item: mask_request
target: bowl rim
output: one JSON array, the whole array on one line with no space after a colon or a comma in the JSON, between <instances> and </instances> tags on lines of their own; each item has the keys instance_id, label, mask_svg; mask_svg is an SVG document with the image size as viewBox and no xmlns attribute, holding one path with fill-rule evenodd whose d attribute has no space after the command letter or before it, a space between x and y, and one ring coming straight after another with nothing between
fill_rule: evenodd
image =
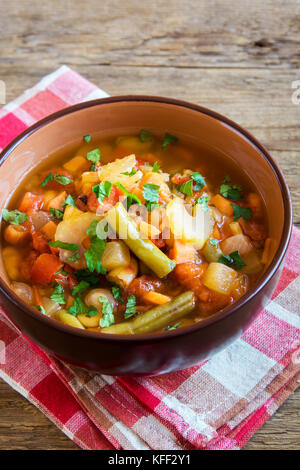
<instances>
[{"instance_id":1,"label":"bowl rim","mask_svg":"<svg viewBox=\"0 0 300 470\"><path fill-rule=\"evenodd\" d=\"M106 334L73 327L62 323L50 317L43 315L20 299L0 276L0 292L18 308L35 319L45 323L57 330L87 339L107 342L116 341L138 343L146 343L155 342L195 333L199 330L223 320L236 312L249 301L257 295L274 276L285 256L291 236L292 226L292 203L289 189L280 169L265 147L249 132L240 125L223 115L211 109L182 100L152 95L118 95L105 98L101 98L76 104L53 113L29 127L10 142L0 153L0 167L14 149L25 139L43 127L64 116L87 108L122 102L153 102L166 104L171 106L187 108L206 115L224 123L248 141L267 162L274 174L280 186L283 200L284 212L284 223L280 243L272 261L267 270L251 289L236 302L213 315L192 325L169 331L134 335Z\"/></svg>"}]
</instances>

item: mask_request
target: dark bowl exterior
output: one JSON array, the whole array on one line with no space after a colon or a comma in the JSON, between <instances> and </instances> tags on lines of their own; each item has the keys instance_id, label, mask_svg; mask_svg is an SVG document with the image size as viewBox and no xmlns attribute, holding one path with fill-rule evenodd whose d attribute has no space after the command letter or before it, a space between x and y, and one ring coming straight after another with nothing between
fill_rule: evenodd
<instances>
[{"instance_id":1,"label":"dark bowl exterior","mask_svg":"<svg viewBox=\"0 0 300 470\"><path fill-rule=\"evenodd\" d=\"M201 113L206 117L207 125L212 126L211 121L221 122L220 135L226 127L231 128L249 141L260 155L266 167L266 163L271 167L268 171L274 174L282 195L283 207L281 216L284 221L282 234L277 251L271 264L256 286L236 303L213 316L194 325L165 333L134 336L108 335L75 329L44 316L20 300L0 276L0 299L9 318L22 333L26 337L42 349L60 359L75 365L110 375L156 375L186 368L202 362L223 349L236 339L240 337L271 297L279 278L290 237L292 224L291 202L287 186L279 169L268 153L256 139L238 125L210 110L184 102L161 97L133 97L115 97L82 104L60 111L38 123L13 141L2 153L0 164L30 135L37 131L45 132L44 125L57 119L87 108L122 103L136 103L143 105L159 103L165 113L165 106L176 107L177 112ZM111 119L108 111L107 120ZM155 108L153 114L156 119ZM276 216L276 207L273 211Z\"/></svg>"}]
</instances>

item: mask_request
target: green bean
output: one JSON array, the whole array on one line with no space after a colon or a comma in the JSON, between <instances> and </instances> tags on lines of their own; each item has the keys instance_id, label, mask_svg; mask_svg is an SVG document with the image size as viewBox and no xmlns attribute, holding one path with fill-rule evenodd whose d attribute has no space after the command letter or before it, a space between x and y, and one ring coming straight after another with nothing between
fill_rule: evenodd
<instances>
[{"instance_id":1,"label":"green bean","mask_svg":"<svg viewBox=\"0 0 300 470\"><path fill-rule=\"evenodd\" d=\"M163 278L173 270L176 264L170 259L155 245L148 239L142 239L138 229L135 223L128 214L122 203L117 203L106 215L106 219L110 225L117 234L127 245L134 254L159 277Z\"/></svg>"},{"instance_id":2,"label":"green bean","mask_svg":"<svg viewBox=\"0 0 300 470\"><path fill-rule=\"evenodd\" d=\"M181 294L166 304L160 305L140 314L133 319L105 328L101 330L102 333L117 334L138 334L151 332L159 330L164 327L168 326L172 322L181 318L191 312L195 306L195 297L193 291L188 291L182 294Z\"/></svg>"}]
</instances>

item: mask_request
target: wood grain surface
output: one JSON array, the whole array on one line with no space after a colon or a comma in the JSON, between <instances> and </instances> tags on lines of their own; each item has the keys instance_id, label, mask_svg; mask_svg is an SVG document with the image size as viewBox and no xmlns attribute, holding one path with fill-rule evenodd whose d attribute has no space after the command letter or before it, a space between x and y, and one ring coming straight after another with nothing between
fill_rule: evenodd
<instances>
[{"instance_id":1,"label":"wood grain surface","mask_svg":"<svg viewBox=\"0 0 300 470\"><path fill-rule=\"evenodd\" d=\"M174 0L122 0L64 0L18 0L12 1L0 0L0 79L6 82L7 102L16 97L43 77L63 64L67 64L110 94L151 94L180 98L209 107L236 121L255 135L269 150L280 166L289 184L293 199L295 224L300 225L300 189L299 181L300 135L299 128L300 106L292 103L292 82L300 79L300 0ZM77 449L75 445L44 416L22 397L0 381L0 449ZM300 449L299 417L300 395L299 389L252 438L243 449Z\"/></svg>"}]
</instances>

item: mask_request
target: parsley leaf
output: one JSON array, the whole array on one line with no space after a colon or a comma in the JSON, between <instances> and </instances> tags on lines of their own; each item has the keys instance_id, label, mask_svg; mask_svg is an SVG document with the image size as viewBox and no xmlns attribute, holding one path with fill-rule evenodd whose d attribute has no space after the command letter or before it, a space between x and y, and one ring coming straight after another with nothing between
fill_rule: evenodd
<instances>
[{"instance_id":1,"label":"parsley leaf","mask_svg":"<svg viewBox=\"0 0 300 470\"><path fill-rule=\"evenodd\" d=\"M51 294L50 299L59 304L62 305L66 304L66 301L64 295L64 291L62 285L56 282L54 288L52 295Z\"/></svg>"},{"instance_id":2,"label":"parsley leaf","mask_svg":"<svg viewBox=\"0 0 300 470\"><path fill-rule=\"evenodd\" d=\"M225 176L223 183L226 183L231 182L231 178L228 174L227 176Z\"/></svg>"},{"instance_id":3,"label":"parsley leaf","mask_svg":"<svg viewBox=\"0 0 300 470\"><path fill-rule=\"evenodd\" d=\"M115 186L116 186L123 191L127 198L126 204L128 209L133 204L131 203L135 202L140 205L142 205L142 203L138 197L134 193L130 193L121 183L117 182L116 181Z\"/></svg>"},{"instance_id":4,"label":"parsley leaf","mask_svg":"<svg viewBox=\"0 0 300 470\"><path fill-rule=\"evenodd\" d=\"M64 214L64 211L62 210L57 209L50 207L49 212L50 212L50 216L53 217L54 217L59 220L63 218Z\"/></svg>"},{"instance_id":5,"label":"parsley leaf","mask_svg":"<svg viewBox=\"0 0 300 470\"><path fill-rule=\"evenodd\" d=\"M80 255L77 251L77 253L75 253L69 257L66 259L71 262L75 262L80 259Z\"/></svg>"},{"instance_id":6,"label":"parsley leaf","mask_svg":"<svg viewBox=\"0 0 300 470\"><path fill-rule=\"evenodd\" d=\"M88 160L94 163L96 163L100 161L101 156L100 149L98 148L95 149L87 153L86 157L87 159Z\"/></svg>"},{"instance_id":7,"label":"parsley leaf","mask_svg":"<svg viewBox=\"0 0 300 470\"><path fill-rule=\"evenodd\" d=\"M158 203L159 195L158 193L160 188L158 185L152 184L144 184L143 187L143 191L142 193L146 201L146 203L154 203ZM147 208L148 208L148 204L147 204Z\"/></svg>"},{"instance_id":8,"label":"parsley leaf","mask_svg":"<svg viewBox=\"0 0 300 470\"><path fill-rule=\"evenodd\" d=\"M129 318L136 314L136 299L135 295L131 294L132 295L129 295L127 300L126 307L125 311L124 316L125 319Z\"/></svg>"},{"instance_id":9,"label":"parsley leaf","mask_svg":"<svg viewBox=\"0 0 300 470\"><path fill-rule=\"evenodd\" d=\"M89 309L88 313L86 314L88 317L92 317L96 315L98 315L98 311L96 307L92 306L90 306Z\"/></svg>"},{"instance_id":10,"label":"parsley leaf","mask_svg":"<svg viewBox=\"0 0 300 470\"><path fill-rule=\"evenodd\" d=\"M233 269L238 270L245 266L247 266L246 265L237 251L230 253L230 255L221 255L218 261L221 263L233 268Z\"/></svg>"},{"instance_id":11,"label":"parsley leaf","mask_svg":"<svg viewBox=\"0 0 300 470\"><path fill-rule=\"evenodd\" d=\"M154 140L153 139L151 132L146 130L142 129L139 134L139 138L142 143L145 142Z\"/></svg>"},{"instance_id":12,"label":"parsley leaf","mask_svg":"<svg viewBox=\"0 0 300 470\"><path fill-rule=\"evenodd\" d=\"M214 246L217 246L219 242L218 241L218 240L211 238L209 241L210 244Z\"/></svg>"},{"instance_id":13,"label":"parsley leaf","mask_svg":"<svg viewBox=\"0 0 300 470\"><path fill-rule=\"evenodd\" d=\"M176 143L178 140L179 139L175 136L168 133L166 133L163 140L162 145L162 149L165 149L167 145L174 143Z\"/></svg>"},{"instance_id":14,"label":"parsley leaf","mask_svg":"<svg viewBox=\"0 0 300 470\"><path fill-rule=\"evenodd\" d=\"M169 325L168 327L164 328L163 327L163 331L168 331L177 329L179 326L183 324L183 322L178 322L180 323L177 323L171 326Z\"/></svg>"},{"instance_id":15,"label":"parsley leaf","mask_svg":"<svg viewBox=\"0 0 300 470\"><path fill-rule=\"evenodd\" d=\"M81 299L82 298L78 297L74 299L73 303L68 309L68 311L71 315L76 316L79 314L86 313L84 314L88 313L88 308Z\"/></svg>"},{"instance_id":16,"label":"parsley leaf","mask_svg":"<svg viewBox=\"0 0 300 470\"><path fill-rule=\"evenodd\" d=\"M189 196L192 196L193 194L193 180L191 179L181 185L177 187L180 192Z\"/></svg>"},{"instance_id":17,"label":"parsley leaf","mask_svg":"<svg viewBox=\"0 0 300 470\"><path fill-rule=\"evenodd\" d=\"M91 286L95 286L99 284L99 278L97 274L89 271L88 269L82 269L74 272L75 275L78 281L85 281L91 285Z\"/></svg>"},{"instance_id":18,"label":"parsley leaf","mask_svg":"<svg viewBox=\"0 0 300 470\"><path fill-rule=\"evenodd\" d=\"M49 242L49 246L59 248L70 251L73 253L79 250L79 246L77 244L67 243L69 242L56 241L52 241L54 242Z\"/></svg>"},{"instance_id":19,"label":"parsley leaf","mask_svg":"<svg viewBox=\"0 0 300 470\"><path fill-rule=\"evenodd\" d=\"M234 220L238 220L241 217L246 220L249 220L252 216L253 213L251 209L249 208L244 208L236 204L231 204L231 205L233 209L233 218Z\"/></svg>"},{"instance_id":20,"label":"parsley leaf","mask_svg":"<svg viewBox=\"0 0 300 470\"><path fill-rule=\"evenodd\" d=\"M89 143L91 140L91 135L84 135L83 138L85 141L85 142Z\"/></svg>"},{"instance_id":21,"label":"parsley leaf","mask_svg":"<svg viewBox=\"0 0 300 470\"><path fill-rule=\"evenodd\" d=\"M92 272L96 271L98 273L105 274L106 270L103 266L101 262L101 258L105 248L106 244L106 240L101 239L96 236L92 236L90 240L90 246L88 250L84 254L87 264L88 269Z\"/></svg>"},{"instance_id":22,"label":"parsley leaf","mask_svg":"<svg viewBox=\"0 0 300 470\"><path fill-rule=\"evenodd\" d=\"M3 209L2 211L2 215L3 219L11 224L15 225L19 225L25 222L28 218L27 214L24 213L17 210L11 210Z\"/></svg>"},{"instance_id":23,"label":"parsley leaf","mask_svg":"<svg viewBox=\"0 0 300 470\"><path fill-rule=\"evenodd\" d=\"M32 305L32 307L38 310L45 315L47 315L47 314L43 306L41 305Z\"/></svg>"},{"instance_id":24,"label":"parsley leaf","mask_svg":"<svg viewBox=\"0 0 300 470\"><path fill-rule=\"evenodd\" d=\"M81 282L77 285L73 287L72 292L72 296L75 297L79 296L91 285L86 281L79 281Z\"/></svg>"},{"instance_id":25,"label":"parsley leaf","mask_svg":"<svg viewBox=\"0 0 300 470\"><path fill-rule=\"evenodd\" d=\"M132 176L137 173L137 169L136 171L134 168L129 172L123 172L119 174L130 176Z\"/></svg>"},{"instance_id":26,"label":"parsley leaf","mask_svg":"<svg viewBox=\"0 0 300 470\"><path fill-rule=\"evenodd\" d=\"M222 184L220 187L220 193L223 197L236 201L243 199L243 197L241 191L243 188L243 186L239 185L234 185Z\"/></svg>"},{"instance_id":27,"label":"parsley leaf","mask_svg":"<svg viewBox=\"0 0 300 470\"><path fill-rule=\"evenodd\" d=\"M192 179L193 179L195 183L194 188L195 191L201 190L206 184L205 179L200 173L194 172L192 175Z\"/></svg>"},{"instance_id":28,"label":"parsley leaf","mask_svg":"<svg viewBox=\"0 0 300 470\"><path fill-rule=\"evenodd\" d=\"M88 228L86 232L87 235L92 236L96 236L97 234L96 232L97 226L99 222L96 218L95 221L94 219Z\"/></svg>"},{"instance_id":29,"label":"parsley leaf","mask_svg":"<svg viewBox=\"0 0 300 470\"><path fill-rule=\"evenodd\" d=\"M159 170L161 166L157 161L153 164L152 171L153 172L159 173Z\"/></svg>"},{"instance_id":30,"label":"parsley leaf","mask_svg":"<svg viewBox=\"0 0 300 470\"><path fill-rule=\"evenodd\" d=\"M113 296L117 301L118 302L122 304L124 303L124 301L122 293L122 289L116 284L112 284L111 287L112 294Z\"/></svg>"},{"instance_id":31,"label":"parsley leaf","mask_svg":"<svg viewBox=\"0 0 300 470\"><path fill-rule=\"evenodd\" d=\"M67 185L73 182L74 181L69 178L65 176L59 174L55 174L54 178L56 182L57 182L62 185Z\"/></svg>"},{"instance_id":32,"label":"parsley leaf","mask_svg":"<svg viewBox=\"0 0 300 470\"><path fill-rule=\"evenodd\" d=\"M110 303L106 297L100 296L99 301L102 305L102 311L101 309L102 316L100 320L100 324L101 328L108 327L114 323L113 305Z\"/></svg>"},{"instance_id":33,"label":"parsley leaf","mask_svg":"<svg viewBox=\"0 0 300 470\"><path fill-rule=\"evenodd\" d=\"M70 195L68 195L66 199L63 201L61 205L64 207L64 206L69 205L76 207L75 202L72 196Z\"/></svg>"},{"instance_id":34,"label":"parsley leaf","mask_svg":"<svg viewBox=\"0 0 300 470\"><path fill-rule=\"evenodd\" d=\"M112 184L112 183L108 181L104 181L95 186L92 187L92 189L97 198L101 205L104 201L104 198L108 198L111 190Z\"/></svg>"},{"instance_id":35,"label":"parsley leaf","mask_svg":"<svg viewBox=\"0 0 300 470\"><path fill-rule=\"evenodd\" d=\"M53 182L53 174L51 171L45 178L41 184L42 187L43 185L43 187L47 185L47 183L51 182L52 180Z\"/></svg>"},{"instance_id":36,"label":"parsley leaf","mask_svg":"<svg viewBox=\"0 0 300 470\"><path fill-rule=\"evenodd\" d=\"M209 208L208 205L209 197L207 196L201 196L201 198L200 196L196 202L196 204L200 204L202 208L203 212L207 212Z\"/></svg>"}]
</instances>

